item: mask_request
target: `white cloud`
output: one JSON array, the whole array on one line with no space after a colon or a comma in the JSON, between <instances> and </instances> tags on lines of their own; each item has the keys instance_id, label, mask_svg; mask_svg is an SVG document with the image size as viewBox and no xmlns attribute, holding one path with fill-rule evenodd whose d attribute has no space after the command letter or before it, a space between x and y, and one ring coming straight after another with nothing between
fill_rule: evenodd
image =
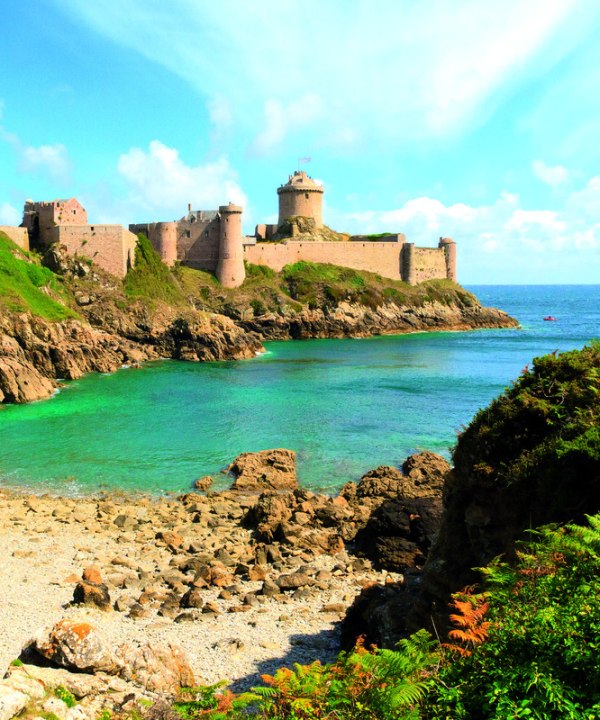
<instances>
[{"instance_id":1,"label":"white cloud","mask_svg":"<svg viewBox=\"0 0 600 720\"><path fill-rule=\"evenodd\" d=\"M544 183L552 187L556 187L566 181L569 176L568 170L562 165L551 166L547 165L541 160L534 160L532 164L532 168L534 175Z\"/></svg>"},{"instance_id":2,"label":"white cloud","mask_svg":"<svg viewBox=\"0 0 600 720\"><path fill-rule=\"evenodd\" d=\"M66 184L69 180L71 165L68 156L67 148L62 144L55 144L53 145L42 145L37 147L31 146L21 146L17 148L19 158L20 168L23 172L32 173L37 172L41 170L46 172L53 178Z\"/></svg>"},{"instance_id":3,"label":"white cloud","mask_svg":"<svg viewBox=\"0 0 600 720\"><path fill-rule=\"evenodd\" d=\"M8 203L5 202L0 205L0 225L18 226L21 222L22 218L22 213L20 212L14 207Z\"/></svg>"},{"instance_id":4,"label":"white cloud","mask_svg":"<svg viewBox=\"0 0 600 720\"><path fill-rule=\"evenodd\" d=\"M41 172L49 175L52 179L65 184L69 183L70 177L71 165L66 147L59 143L51 145L47 144L36 146L24 144L18 135L7 130L0 124L0 139L12 146L18 160L19 171L26 173L37 173Z\"/></svg>"},{"instance_id":5,"label":"white cloud","mask_svg":"<svg viewBox=\"0 0 600 720\"><path fill-rule=\"evenodd\" d=\"M149 221L177 219L186 213L188 201L197 209L215 210L219 205L232 201L247 207L247 198L238 183L237 175L225 157L196 166L185 165L176 149L167 146L157 140L152 140L147 150L133 148L119 157L117 168L128 188L127 211L130 217L140 217Z\"/></svg>"},{"instance_id":6,"label":"white cloud","mask_svg":"<svg viewBox=\"0 0 600 720\"><path fill-rule=\"evenodd\" d=\"M236 122L247 131L252 151L266 153L303 127L313 127L315 144L338 140L346 145L365 137L410 143L416 138L444 137L482 123L504 96L523 87L533 77L542 76L574 47L593 24L580 22L581 15L594 16L599 9L569 0L486 0L464 0L460 3L436 0L426 3L392 0L382 0L375 5L344 0L306 0L302 3L262 0L261 4L222 0L219 4L174 0L167 4L154 0L106 0L100 4L83 0L53 0L59 8L115 42L132 49L183 78L206 97L223 96L236 112ZM316 97L319 111L303 106L298 114L290 112L298 98Z\"/></svg>"},{"instance_id":7,"label":"white cloud","mask_svg":"<svg viewBox=\"0 0 600 720\"><path fill-rule=\"evenodd\" d=\"M212 139L213 143L218 143L227 137L230 132L233 125L233 115L232 110L226 98L221 95L217 95L209 100L206 105L209 113L209 119L213 127Z\"/></svg>"},{"instance_id":8,"label":"white cloud","mask_svg":"<svg viewBox=\"0 0 600 720\"><path fill-rule=\"evenodd\" d=\"M597 282L600 263L600 180L599 176L591 178L583 188L570 194L559 210L522 208L519 196L505 191L491 204L474 206L461 203L446 205L435 198L423 197L411 199L397 209L345 214L329 209L326 220L332 227L355 233L404 232L408 241L420 246L435 246L440 236L451 236L458 242L460 280L467 283L523 282Z\"/></svg>"},{"instance_id":9,"label":"white cloud","mask_svg":"<svg viewBox=\"0 0 600 720\"><path fill-rule=\"evenodd\" d=\"M263 127L251 143L250 150L252 154L260 156L269 154L286 139L289 133L306 126L318 119L322 112L322 103L319 97L313 94L307 94L302 97L286 104L274 99L267 100L264 105L264 120Z\"/></svg>"}]
</instances>

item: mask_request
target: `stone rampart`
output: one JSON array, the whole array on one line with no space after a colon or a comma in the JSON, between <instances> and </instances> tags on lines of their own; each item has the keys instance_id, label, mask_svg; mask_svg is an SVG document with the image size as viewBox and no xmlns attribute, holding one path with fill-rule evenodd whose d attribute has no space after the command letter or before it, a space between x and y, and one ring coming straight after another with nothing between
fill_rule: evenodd
<instances>
[{"instance_id":1,"label":"stone rampart","mask_svg":"<svg viewBox=\"0 0 600 720\"><path fill-rule=\"evenodd\" d=\"M414 283L419 283L427 280L445 278L447 277L446 257L443 248L429 248L415 247L413 253L413 271Z\"/></svg>"},{"instance_id":2,"label":"stone rampart","mask_svg":"<svg viewBox=\"0 0 600 720\"><path fill-rule=\"evenodd\" d=\"M28 230L24 227L6 226L0 226L0 232L4 233L16 244L22 249L26 251L30 250Z\"/></svg>"},{"instance_id":3,"label":"stone rampart","mask_svg":"<svg viewBox=\"0 0 600 720\"><path fill-rule=\"evenodd\" d=\"M177 248L177 258L181 263L191 267L216 274L217 265L219 260L220 234L220 221L218 216L211 219L199 220L192 222L180 221L178 225Z\"/></svg>"},{"instance_id":4,"label":"stone rampart","mask_svg":"<svg viewBox=\"0 0 600 720\"><path fill-rule=\"evenodd\" d=\"M51 240L65 246L70 254L84 256L90 258L100 267L118 277L124 277L127 271L134 263L137 239L135 235L119 225L58 225L53 228Z\"/></svg>"},{"instance_id":5,"label":"stone rampart","mask_svg":"<svg viewBox=\"0 0 600 720\"><path fill-rule=\"evenodd\" d=\"M245 259L250 263L265 265L278 272L286 265L302 261L339 265L362 271L372 272L391 279L400 280L400 255L401 243L383 242L306 242L289 241L278 243L259 243L245 248Z\"/></svg>"}]
</instances>

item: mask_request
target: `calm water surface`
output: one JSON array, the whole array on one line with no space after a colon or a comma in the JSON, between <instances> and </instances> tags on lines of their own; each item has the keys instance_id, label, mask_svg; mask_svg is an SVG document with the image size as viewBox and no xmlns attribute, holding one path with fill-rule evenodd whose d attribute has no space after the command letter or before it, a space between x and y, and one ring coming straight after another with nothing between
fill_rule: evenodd
<instances>
[{"instance_id":1,"label":"calm water surface","mask_svg":"<svg viewBox=\"0 0 600 720\"><path fill-rule=\"evenodd\" d=\"M0 409L0 484L69 493L93 492L103 488L140 489L155 492L187 490L195 478L218 471L239 453L273 447L296 449L301 483L312 488L332 491L380 464L399 465L408 454L426 448L447 456L460 427L516 378L532 357L552 351L579 348L600 334L600 286L491 286L471 288L484 304L500 307L519 319L521 330L488 330L463 333L428 333L353 340L321 340L268 343L267 353L250 361L196 364L168 361L106 375L94 375L66 385L54 399L25 406L11 406ZM543 316L556 315L558 322L543 322Z\"/></svg>"}]
</instances>

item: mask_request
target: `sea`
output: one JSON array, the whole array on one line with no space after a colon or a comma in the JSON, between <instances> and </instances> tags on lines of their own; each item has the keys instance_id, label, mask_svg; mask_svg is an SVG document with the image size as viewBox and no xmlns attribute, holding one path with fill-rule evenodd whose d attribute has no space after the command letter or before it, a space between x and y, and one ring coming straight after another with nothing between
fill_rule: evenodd
<instances>
[{"instance_id":1,"label":"sea","mask_svg":"<svg viewBox=\"0 0 600 720\"><path fill-rule=\"evenodd\" d=\"M537 355L578 349L600 337L600 286L469 286L483 304L501 308L519 320L520 328L455 332L420 333L357 339L328 339L266 343L266 352L251 360L196 364L165 360L104 375L96 374L64 384L52 399L22 406L0 406L0 486L69 495L82 495L117 489L159 494L187 492L198 477L217 474L215 489L227 487L229 481L221 472L239 453L279 447L296 450L300 485L313 490L334 493L348 480L357 481L366 472L380 465L400 466L409 454L428 449L449 458L458 434L474 415L526 371Z\"/></svg>"}]
</instances>

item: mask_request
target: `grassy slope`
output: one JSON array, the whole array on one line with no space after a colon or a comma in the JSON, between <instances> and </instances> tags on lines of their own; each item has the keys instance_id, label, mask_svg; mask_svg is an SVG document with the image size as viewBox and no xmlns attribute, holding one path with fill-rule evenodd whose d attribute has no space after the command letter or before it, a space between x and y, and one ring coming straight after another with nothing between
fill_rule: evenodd
<instances>
[{"instance_id":1,"label":"grassy slope","mask_svg":"<svg viewBox=\"0 0 600 720\"><path fill-rule=\"evenodd\" d=\"M477 305L476 298L456 284L446 280L433 280L413 287L401 281L390 280L372 273L359 271L332 265L311 263L302 261L285 267L281 273L276 273L265 266L246 264L247 276L243 286L234 290L228 290L220 286L211 274L183 267L177 268L175 272L183 291L200 308L228 313L232 310L251 307L256 315L272 312L298 311L305 306L311 308L332 307L343 301L358 303L374 308L389 302L397 304L418 306L434 300L449 304L455 302L465 305Z\"/></svg>"},{"instance_id":2,"label":"grassy slope","mask_svg":"<svg viewBox=\"0 0 600 720\"><path fill-rule=\"evenodd\" d=\"M123 282L123 288L128 299L134 300L143 298L147 301L161 301L171 305L178 306L186 303L186 298L174 274L165 266L145 235L139 234L137 243L134 268L129 271Z\"/></svg>"},{"instance_id":3,"label":"grassy slope","mask_svg":"<svg viewBox=\"0 0 600 720\"><path fill-rule=\"evenodd\" d=\"M73 310L61 301L66 302L66 293L56 275L35 261L32 255L25 253L3 233L0 231L0 306L13 311L28 311L37 316L50 320L59 320L78 316Z\"/></svg>"}]
</instances>

